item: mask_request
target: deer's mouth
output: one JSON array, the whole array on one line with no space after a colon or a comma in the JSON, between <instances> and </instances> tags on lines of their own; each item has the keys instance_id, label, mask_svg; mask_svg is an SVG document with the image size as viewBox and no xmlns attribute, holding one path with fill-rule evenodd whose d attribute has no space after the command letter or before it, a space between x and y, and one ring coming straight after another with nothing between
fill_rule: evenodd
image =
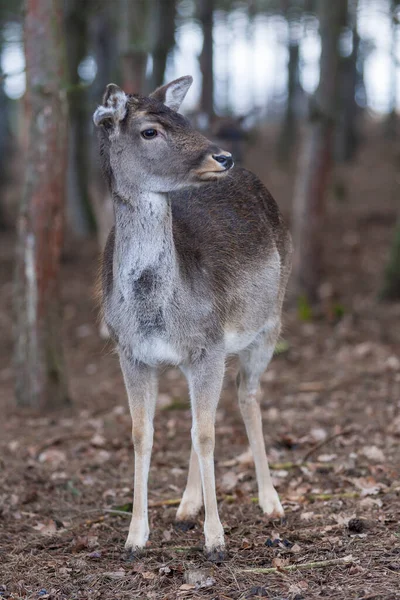
<instances>
[{"instance_id":1,"label":"deer's mouth","mask_svg":"<svg viewBox=\"0 0 400 600\"><path fill-rule=\"evenodd\" d=\"M227 175L230 169L231 168L227 169L217 170L202 171L198 171L196 172L196 176L199 180L204 182L213 181L223 178Z\"/></svg>"},{"instance_id":2,"label":"deer's mouth","mask_svg":"<svg viewBox=\"0 0 400 600\"><path fill-rule=\"evenodd\" d=\"M231 154L223 152L223 153L209 155L203 163L200 168L195 171L195 175L202 181L214 181L223 177L224 177L233 166L233 160Z\"/></svg>"}]
</instances>

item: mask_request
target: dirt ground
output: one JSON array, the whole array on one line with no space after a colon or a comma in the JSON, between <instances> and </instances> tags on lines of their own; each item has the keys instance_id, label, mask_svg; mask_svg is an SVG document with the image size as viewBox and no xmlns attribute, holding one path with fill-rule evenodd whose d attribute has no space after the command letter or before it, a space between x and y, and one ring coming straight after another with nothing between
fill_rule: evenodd
<instances>
[{"instance_id":1,"label":"dirt ground","mask_svg":"<svg viewBox=\"0 0 400 600\"><path fill-rule=\"evenodd\" d=\"M354 165L338 169L334 178L326 223L326 278L321 290L322 308L307 320L300 319L298 308L287 306L281 347L263 378L262 400L265 440L275 482L286 511L285 522L268 522L255 503L255 476L235 396L235 364L230 364L217 417L216 472L220 514L226 533L228 558L222 565L210 565L201 554L203 515L189 532L176 530L173 523L178 500L184 488L190 447L190 416L187 387L180 372L172 368L162 372L149 486L151 536L146 554L135 562L126 562L123 547L128 528L133 476L133 456L130 419L117 356L98 334L92 290L97 266L96 242L68 243L63 266L64 330L72 406L61 413L37 414L13 408L12 339L12 261L14 240L11 234L0 235L1 311L2 346L0 367L2 424L0 431L0 598L103 599L152 598L170 600L177 598L241 599L263 597L278 600L400 599L400 304L379 304L376 299L398 207L400 151L391 143L384 144L373 127ZM272 142L267 136L257 150L249 151L248 162L262 175L288 216L292 177L274 164L262 165L254 159L272 155ZM245 571L272 567L274 572L258 573Z\"/></svg>"}]
</instances>

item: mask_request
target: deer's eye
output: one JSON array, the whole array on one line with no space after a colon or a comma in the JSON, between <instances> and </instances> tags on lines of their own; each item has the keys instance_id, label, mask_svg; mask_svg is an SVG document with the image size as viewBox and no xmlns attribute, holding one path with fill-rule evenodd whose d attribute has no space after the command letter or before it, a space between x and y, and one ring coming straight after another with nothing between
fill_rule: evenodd
<instances>
[{"instance_id":1,"label":"deer's eye","mask_svg":"<svg viewBox=\"0 0 400 600\"><path fill-rule=\"evenodd\" d=\"M157 135L157 130L152 128L148 129L147 129L141 132L142 137L145 139L151 139L156 137Z\"/></svg>"}]
</instances>

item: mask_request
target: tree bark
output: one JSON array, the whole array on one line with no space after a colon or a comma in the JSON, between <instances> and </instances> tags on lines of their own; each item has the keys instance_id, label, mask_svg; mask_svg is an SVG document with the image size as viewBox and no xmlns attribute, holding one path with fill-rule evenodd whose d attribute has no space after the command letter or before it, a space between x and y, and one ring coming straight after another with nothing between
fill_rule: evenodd
<instances>
[{"instance_id":1,"label":"tree bark","mask_svg":"<svg viewBox=\"0 0 400 600\"><path fill-rule=\"evenodd\" d=\"M87 90L82 84L78 72L78 67L87 54L88 24L91 6L89 2L83 3L79 0L65 0L65 23L68 71L69 75L69 90L68 94L69 116L69 142L67 198L67 213L68 223L75 235L82 236L88 236L95 228L95 219L89 202L88 191L88 144L90 117L88 113Z\"/></svg>"},{"instance_id":2,"label":"tree bark","mask_svg":"<svg viewBox=\"0 0 400 600\"><path fill-rule=\"evenodd\" d=\"M67 155L67 104L65 87L65 62L64 39L62 32L62 0L27 0L25 22L25 45L27 88L25 103L26 121L29 125L25 185L18 221L15 303L16 311L16 399L18 405L40 408L62 406L68 401L67 386L62 346L62 331L60 296L60 254L62 249Z\"/></svg>"},{"instance_id":3,"label":"tree bark","mask_svg":"<svg viewBox=\"0 0 400 600\"><path fill-rule=\"evenodd\" d=\"M397 71L398 67L397 50L399 21L396 15L396 11L399 4L398 0L391 0L390 11L392 22L391 49L390 81L390 110L385 122L385 134L388 139L396 139L398 126L397 103Z\"/></svg>"},{"instance_id":4,"label":"tree bark","mask_svg":"<svg viewBox=\"0 0 400 600\"><path fill-rule=\"evenodd\" d=\"M10 140L9 115L9 101L4 90L4 80L1 65L0 63L0 113L1 117L0 122L0 231L7 228L6 217L3 200L3 195L7 181L7 165L9 158ZM0 56L2 55L3 45L3 37L2 30L3 24L0 13Z\"/></svg>"},{"instance_id":5,"label":"tree bark","mask_svg":"<svg viewBox=\"0 0 400 600\"><path fill-rule=\"evenodd\" d=\"M120 80L118 53L119 49L115 43L117 32L117 22L118 14L110 2L103 2L100 11L95 11L89 23L90 41L91 48L97 65L97 73L94 81L90 89L90 102L93 107L100 103L107 84ZM106 241L111 228L114 223L114 212L112 199L106 182L102 172L99 157L97 137L94 133L93 125L90 140L90 166L89 189L90 200L95 216L97 232L97 236L100 252L104 250Z\"/></svg>"},{"instance_id":6,"label":"tree bark","mask_svg":"<svg viewBox=\"0 0 400 600\"><path fill-rule=\"evenodd\" d=\"M400 300L400 219L398 219L393 241L390 252L389 260L385 270L385 273L383 287L381 291L381 298L389 300Z\"/></svg>"},{"instance_id":7,"label":"tree bark","mask_svg":"<svg viewBox=\"0 0 400 600\"><path fill-rule=\"evenodd\" d=\"M122 77L122 87L126 93L145 93L145 78L147 61L150 49L149 36L149 7L150 5L148 0L137 0L134 2L131 0L119 0L119 4L121 24L119 32L120 36L119 42L121 59Z\"/></svg>"},{"instance_id":8,"label":"tree bark","mask_svg":"<svg viewBox=\"0 0 400 600\"><path fill-rule=\"evenodd\" d=\"M155 24L153 52L152 51L153 61L153 66L150 89L154 89L160 86L164 83L164 77L168 55L175 43L175 27L176 5L176 0L155 0L154 6L155 10Z\"/></svg>"},{"instance_id":9,"label":"tree bark","mask_svg":"<svg viewBox=\"0 0 400 600\"><path fill-rule=\"evenodd\" d=\"M291 34L294 25L289 22L289 34L288 53L289 57L288 64L288 76L287 101L281 130L278 143L278 159L283 163L287 163L290 157L291 151L297 136L296 105L296 99L300 87L299 74L299 41L295 34Z\"/></svg>"},{"instance_id":10,"label":"tree bark","mask_svg":"<svg viewBox=\"0 0 400 600\"><path fill-rule=\"evenodd\" d=\"M358 143L358 134L357 119L359 110L356 100L357 85L358 83L357 62L359 57L359 52L360 40L357 29L357 18L358 0L354 0L351 4L351 13L349 7L349 13L344 15L343 27L348 26L352 33L352 51L349 56L340 58L339 67L339 90L340 92L337 130L336 137L335 159L339 162L346 162L352 160L356 152Z\"/></svg>"},{"instance_id":11,"label":"tree bark","mask_svg":"<svg viewBox=\"0 0 400 600\"><path fill-rule=\"evenodd\" d=\"M304 296L311 302L317 298L318 287L321 281L323 263L322 259L323 243L322 234L325 212L325 198L332 162L332 138L336 117L336 94L338 78L338 42L344 13L347 9L347 0L320 0L319 5L320 31L322 46L320 66L320 82L312 104L307 130L300 155L294 194L294 219L293 223L294 253L293 276L295 292L299 296Z\"/></svg>"},{"instance_id":12,"label":"tree bark","mask_svg":"<svg viewBox=\"0 0 400 600\"><path fill-rule=\"evenodd\" d=\"M200 65L202 76L202 87L200 105L201 111L208 115L210 121L214 114L214 84L213 61L213 22L214 0L200 0L199 11L199 16L202 27L204 37L202 51L200 57Z\"/></svg>"}]
</instances>

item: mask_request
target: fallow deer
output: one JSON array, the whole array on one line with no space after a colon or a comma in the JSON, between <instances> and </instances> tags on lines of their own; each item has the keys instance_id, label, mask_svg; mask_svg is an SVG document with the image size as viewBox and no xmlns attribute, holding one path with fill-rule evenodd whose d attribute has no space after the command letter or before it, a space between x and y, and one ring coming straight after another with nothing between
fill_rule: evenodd
<instances>
[{"instance_id":1,"label":"fallow deer","mask_svg":"<svg viewBox=\"0 0 400 600\"><path fill-rule=\"evenodd\" d=\"M192 410L192 444L187 485L177 512L178 521L193 519L201 508L204 497L205 513L204 531L206 555L212 560L222 560L224 553L224 531L218 515L214 474L215 416L224 376L226 356L233 354L239 357L238 395L240 408L254 457L260 506L267 515L281 518L283 510L271 480L263 437L261 415L257 393L260 377L272 357L281 326L281 310L291 265L291 239L274 200L256 176L245 169L233 167L232 157L194 130L178 110L192 82L192 78L186 75L160 88L148 96L128 95L113 83L107 86L102 105L94 113L94 124L99 127L102 164L113 198L116 224L110 233L104 252L102 274L102 303L106 324L117 347L129 401L135 457L133 513L125 548L135 552L145 547L149 534L147 499L147 485L153 438L153 422L157 393L157 370L162 365L178 365L188 379Z\"/></svg>"}]
</instances>

